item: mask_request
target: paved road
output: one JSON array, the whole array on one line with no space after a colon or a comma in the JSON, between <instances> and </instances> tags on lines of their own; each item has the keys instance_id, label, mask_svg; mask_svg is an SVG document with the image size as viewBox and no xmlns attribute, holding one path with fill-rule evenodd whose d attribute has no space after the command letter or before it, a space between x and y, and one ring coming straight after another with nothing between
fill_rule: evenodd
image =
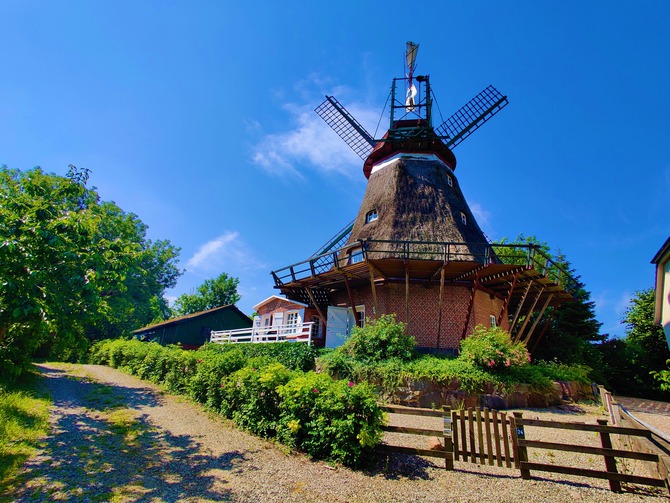
<instances>
[{"instance_id":1,"label":"paved road","mask_svg":"<svg viewBox=\"0 0 670 503\"><path fill-rule=\"evenodd\" d=\"M666 416L670 416L670 403L668 402L658 401L646 399L620 396L616 396L615 400L631 412L641 412Z\"/></svg>"}]
</instances>

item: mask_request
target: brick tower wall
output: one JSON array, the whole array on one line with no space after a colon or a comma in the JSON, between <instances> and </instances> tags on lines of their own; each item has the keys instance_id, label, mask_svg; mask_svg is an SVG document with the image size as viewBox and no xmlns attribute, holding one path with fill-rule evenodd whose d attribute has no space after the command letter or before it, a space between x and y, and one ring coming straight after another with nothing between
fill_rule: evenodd
<instances>
[{"instance_id":1,"label":"brick tower wall","mask_svg":"<svg viewBox=\"0 0 670 503\"><path fill-rule=\"evenodd\" d=\"M439 284L425 285L411 284L409 288L409 323L408 332L415 337L418 347L436 348L438 342ZM443 306L441 332L439 339L439 349L458 349L468 315L468 310L472 290L468 287L456 285L444 285ZM378 314L396 314L396 320L407 323L405 307L405 285L397 283L376 286ZM503 301L496 297L492 298L485 292L477 291L466 334L470 334L477 324L491 326L490 316L498 317ZM366 317L373 318L373 302L371 288L352 288L352 296L355 305L365 305ZM349 298L345 290L333 294L332 298L334 305L349 306ZM500 325L505 329L509 329L506 312Z\"/></svg>"}]
</instances>

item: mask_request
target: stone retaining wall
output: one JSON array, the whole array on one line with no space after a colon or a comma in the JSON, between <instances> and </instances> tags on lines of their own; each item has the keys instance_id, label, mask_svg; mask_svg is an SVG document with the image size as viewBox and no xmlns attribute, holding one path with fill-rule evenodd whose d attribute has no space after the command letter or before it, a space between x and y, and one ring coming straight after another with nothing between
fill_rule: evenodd
<instances>
[{"instance_id":1,"label":"stone retaining wall","mask_svg":"<svg viewBox=\"0 0 670 503\"><path fill-rule=\"evenodd\" d=\"M590 385L577 382L553 382L553 389L543 392L533 391L529 385L515 385L511 392L501 393L491 388L483 391L483 393L475 395L469 394L461 390L458 380L454 380L448 385L438 384L427 379L419 379L397 388L391 396L386 398L393 403L408 406L431 408L436 408L446 405L459 408L476 407L487 407L491 409L501 410L511 408L542 408L560 405L568 401L575 401L593 399L593 392Z\"/></svg>"}]
</instances>

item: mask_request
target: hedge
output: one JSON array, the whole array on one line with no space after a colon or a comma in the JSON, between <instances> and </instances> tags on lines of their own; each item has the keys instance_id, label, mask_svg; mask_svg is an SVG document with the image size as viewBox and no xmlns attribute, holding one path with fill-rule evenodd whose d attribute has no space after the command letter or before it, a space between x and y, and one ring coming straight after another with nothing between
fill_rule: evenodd
<instances>
[{"instance_id":1,"label":"hedge","mask_svg":"<svg viewBox=\"0 0 670 503\"><path fill-rule=\"evenodd\" d=\"M290 343L282 349L282 344L250 345L207 345L197 351L185 351L175 346L164 347L154 343L147 343L134 340L109 340L96 343L90 350L90 362L119 368L139 377L164 386L170 391L187 395L207 408L232 420L239 427L265 438L273 438L289 446L300 450L315 458L338 462L351 467L360 466L381 438L386 416L380 408L373 388L367 383L356 384L350 381L337 381L328 376L302 370L313 366L314 350L302 344Z\"/></svg>"}]
</instances>

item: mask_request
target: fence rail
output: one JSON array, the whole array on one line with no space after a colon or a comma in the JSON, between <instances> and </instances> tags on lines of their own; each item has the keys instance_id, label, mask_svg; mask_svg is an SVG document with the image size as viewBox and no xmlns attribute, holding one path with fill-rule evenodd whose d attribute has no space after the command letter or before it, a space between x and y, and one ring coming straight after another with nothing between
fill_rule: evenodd
<instances>
[{"instance_id":1,"label":"fence rail","mask_svg":"<svg viewBox=\"0 0 670 503\"><path fill-rule=\"evenodd\" d=\"M311 346L312 338L312 332L313 322L309 322L296 325L285 325L265 328L253 327L241 329L218 331L211 331L210 336L210 342L215 343L267 343L293 341L294 342L304 342Z\"/></svg>"}]
</instances>

